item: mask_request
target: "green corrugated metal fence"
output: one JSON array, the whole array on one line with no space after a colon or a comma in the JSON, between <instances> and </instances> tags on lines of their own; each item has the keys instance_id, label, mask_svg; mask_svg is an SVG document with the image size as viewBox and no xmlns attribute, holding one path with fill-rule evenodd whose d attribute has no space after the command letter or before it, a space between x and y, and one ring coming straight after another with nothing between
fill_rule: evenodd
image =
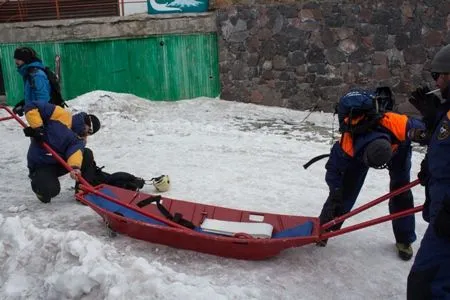
<instances>
[{"instance_id":1,"label":"green corrugated metal fence","mask_svg":"<svg viewBox=\"0 0 450 300\"><path fill-rule=\"evenodd\" d=\"M35 48L45 64L54 69L54 61L55 55L61 55L61 81L63 96L67 99L71 99L84 93L94 90L103 90L126 93L131 93L141 97L153 100L173 100L188 99L202 96L217 97L220 92L220 86L218 64L218 49L216 32L205 34L152 36L146 38L48 43L28 43L24 45ZM0 44L0 57L4 78L8 104L12 105L23 98L23 82L15 67L13 56L14 49L22 44Z\"/></svg>"}]
</instances>

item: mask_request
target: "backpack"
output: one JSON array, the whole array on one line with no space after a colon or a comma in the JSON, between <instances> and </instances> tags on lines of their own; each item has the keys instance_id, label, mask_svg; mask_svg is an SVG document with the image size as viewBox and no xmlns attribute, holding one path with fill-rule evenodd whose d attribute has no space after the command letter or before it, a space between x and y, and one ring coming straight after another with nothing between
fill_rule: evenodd
<instances>
[{"instance_id":1,"label":"backpack","mask_svg":"<svg viewBox=\"0 0 450 300\"><path fill-rule=\"evenodd\" d=\"M103 172L102 171L104 178L103 184L104 183L115 186L134 191L138 191L138 190L142 189L145 184L145 180L141 178L135 176L129 173L125 172L117 172L110 174Z\"/></svg>"},{"instance_id":2,"label":"backpack","mask_svg":"<svg viewBox=\"0 0 450 300\"><path fill-rule=\"evenodd\" d=\"M377 125L379 119L383 116L383 111L392 110L394 102L391 90L387 87L378 87L375 92L372 92L364 90L350 90L348 93L341 97L335 107L335 112L338 116L339 126L339 130L341 133L348 132L355 134L360 134L368 131L372 128Z\"/></svg>"},{"instance_id":3,"label":"backpack","mask_svg":"<svg viewBox=\"0 0 450 300\"><path fill-rule=\"evenodd\" d=\"M33 87L33 83L30 79L30 73L38 69L42 70L46 75L49 81L49 82L51 89L50 99L50 103L63 107L63 108L68 106L67 105L64 100L61 93L61 88L59 80L55 72L54 72L48 67L43 68L37 67L32 67L34 68L30 68L28 73L27 80L29 80L31 86Z\"/></svg>"},{"instance_id":4,"label":"backpack","mask_svg":"<svg viewBox=\"0 0 450 300\"><path fill-rule=\"evenodd\" d=\"M86 174L92 174L92 176L86 176L86 180L91 184L95 186L101 184L106 184L130 190L135 191L142 189L145 184L145 180L126 172L121 172L109 173L102 171L103 167L97 167L94 161L88 168L95 172L92 173L85 170Z\"/></svg>"},{"instance_id":5,"label":"backpack","mask_svg":"<svg viewBox=\"0 0 450 300\"><path fill-rule=\"evenodd\" d=\"M101 184L106 184L114 186L133 191L138 191L143 188L145 184L145 180L126 172L116 172L111 174L102 171L103 167L100 168L93 165L88 168L92 167L93 173L88 171L84 174L85 178L91 185L95 186ZM77 182L75 186L76 193L79 191L79 183ZM90 176L86 174L90 174Z\"/></svg>"}]
</instances>

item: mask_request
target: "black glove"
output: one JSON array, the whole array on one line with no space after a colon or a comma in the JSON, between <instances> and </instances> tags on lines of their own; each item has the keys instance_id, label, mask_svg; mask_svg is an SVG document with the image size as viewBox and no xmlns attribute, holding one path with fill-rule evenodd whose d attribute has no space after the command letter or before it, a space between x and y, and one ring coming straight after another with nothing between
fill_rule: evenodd
<instances>
[{"instance_id":1,"label":"black glove","mask_svg":"<svg viewBox=\"0 0 450 300\"><path fill-rule=\"evenodd\" d=\"M413 128L409 130L407 134L408 138L412 141L420 144L421 145L428 145L430 140L431 134L428 130L425 129Z\"/></svg>"},{"instance_id":2,"label":"black glove","mask_svg":"<svg viewBox=\"0 0 450 300\"><path fill-rule=\"evenodd\" d=\"M437 236L443 238L450 238L450 199L446 199L444 202L442 207L438 213L435 220L434 225L434 229L436 233Z\"/></svg>"},{"instance_id":3,"label":"black glove","mask_svg":"<svg viewBox=\"0 0 450 300\"><path fill-rule=\"evenodd\" d=\"M421 87L412 92L408 100L421 114L424 118L424 123L430 123L434 118L436 114L437 107L441 104L440 98L433 94L427 94L431 90L427 87ZM428 125L434 125L432 124L426 124L428 130L432 128Z\"/></svg>"},{"instance_id":4,"label":"black glove","mask_svg":"<svg viewBox=\"0 0 450 300\"><path fill-rule=\"evenodd\" d=\"M34 138L37 142L42 142L44 137L44 131L43 127L33 128L31 127L27 127L23 129L25 136Z\"/></svg>"},{"instance_id":5,"label":"black glove","mask_svg":"<svg viewBox=\"0 0 450 300\"><path fill-rule=\"evenodd\" d=\"M425 157L421 163L421 168L417 176L422 186L426 186L430 177L428 166L428 160L426 155Z\"/></svg>"},{"instance_id":6,"label":"black glove","mask_svg":"<svg viewBox=\"0 0 450 300\"><path fill-rule=\"evenodd\" d=\"M319 217L320 221L320 224L324 224L332 220L337 217L340 213L342 209L343 196L342 195L342 189L336 189L332 191L331 191L321 213Z\"/></svg>"},{"instance_id":7,"label":"black glove","mask_svg":"<svg viewBox=\"0 0 450 300\"><path fill-rule=\"evenodd\" d=\"M20 102L15 105L12 111L16 114L20 116L23 116L24 114L24 110L25 102L26 101L22 100Z\"/></svg>"}]
</instances>

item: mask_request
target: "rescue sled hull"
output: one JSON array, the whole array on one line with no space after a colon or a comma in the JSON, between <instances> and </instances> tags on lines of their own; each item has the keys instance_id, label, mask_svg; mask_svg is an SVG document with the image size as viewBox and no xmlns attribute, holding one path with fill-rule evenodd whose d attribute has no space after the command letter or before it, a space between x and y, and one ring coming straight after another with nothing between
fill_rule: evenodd
<instances>
[{"instance_id":1,"label":"rescue sled hull","mask_svg":"<svg viewBox=\"0 0 450 300\"><path fill-rule=\"evenodd\" d=\"M115 232L127 235L134 238L154 243L225 257L249 260L261 260L275 256L285 249L302 246L317 241L319 232L319 223L317 218L311 217L284 215L240 210L162 197L160 202L171 214L180 213L182 217L195 225L196 229L170 227L157 221L153 222L147 218L134 213L128 213L123 208L116 205L111 206L106 199L85 192L81 192L76 195L77 199L89 206L99 214L110 229ZM241 222L252 222L256 217L261 222L268 223L273 226L273 236L281 235L293 228L303 228L293 236L263 239L248 237L234 237L202 232L200 226L205 218L228 221ZM121 202L138 210L156 215L162 216L156 205L152 204L139 208L138 203L152 196L141 192L138 193L107 185L100 185L95 189L103 193L107 192Z\"/></svg>"}]
</instances>

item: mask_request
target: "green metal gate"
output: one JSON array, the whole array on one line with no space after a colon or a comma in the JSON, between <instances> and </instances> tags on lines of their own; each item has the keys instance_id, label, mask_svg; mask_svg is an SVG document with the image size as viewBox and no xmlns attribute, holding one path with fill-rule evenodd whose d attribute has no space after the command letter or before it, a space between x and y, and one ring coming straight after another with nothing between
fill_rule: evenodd
<instances>
[{"instance_id":1,"label":"green metal gate","mask_svg":"<svg viewBox=\"0 0 450 300\"><path fill-rule=\"evenodd\" d=\"M23 82L16 70L13 58L13 54L16 47L26 45L34 48L38 53L46 65L54 69L55 65L54 59L56 54L61 56L61 78L62 92L65 99L70 99L93 90L104 90L125 93L129 93L152 100L172 100L189 99L202 96L211 97L217 97L220 93L220 86L218 60L218 46L216 33L205 34L173 35L152 36L144 38L63 42L45 43L38 42L22 44L0 44L0 61L2 66L7 100L8 104L12 105L23 99Z\"/></svg>"}]
</instances>

